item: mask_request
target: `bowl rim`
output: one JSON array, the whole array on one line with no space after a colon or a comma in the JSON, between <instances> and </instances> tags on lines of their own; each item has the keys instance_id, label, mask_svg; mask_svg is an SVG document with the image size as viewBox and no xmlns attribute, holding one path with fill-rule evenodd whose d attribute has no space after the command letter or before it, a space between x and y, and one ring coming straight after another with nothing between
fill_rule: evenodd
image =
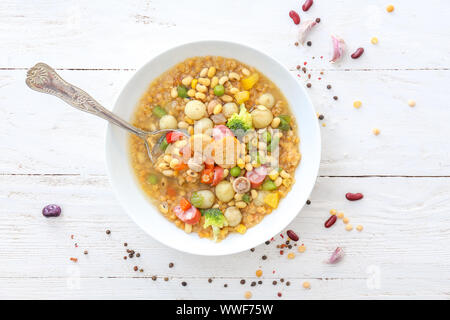
<instances>
[{"instance_id":1,"label":"bowl rim","mask_svg":"<svg viewBox=\"0 0 450 320\"><path fill-rule=\"evenodd\" d=\"M179 50L186 46L208 44L214 43L224 45L239 46L249 50L255 51L266 59L272 60L279 68L284 69L285 73L289 74L292 79L297 85L297 89L301 90L311 112L316 114L313 104L305 88L298 83L298 79L292 74L290 70L277 59L252 46L237 42L221 40L201 40L197 41L188 41L166 49L153 56L138 68L128 80L116 96L112 111L116 112L119 107L117 103L124 92L136 76L140 74L154 61L170 53ZM263 243L265 241L260 241L257 243L250 243L234 250L225 250L225 252L202 252L178 247L169 242L165 242L152 234L139 223L134 215L130 213L122 196L117 187L112 174L112 159L108 156L109 152L113 124L109 123L107 125L105 143L105 155L107 172L109 181L115 195L123 209L132 220L146 233L154 239L162 244L178 251L201 256L221 256L235 254L247 250ZM314 134L318 147L316 150L317 154L313 155L316 161L313 165L314 180L307 191L307 196L309 197L316 183L319 171L322 150L321 141L321 134L319 125L316 120L313 125ZM287 219L282 228L271 233L265 238L269 239L278 234L290 224L299 214L305 205L305 203L300 203L291 219ZM239 60L238 58L233 57L233 53L228 55L224 54L223 57ZM302 163L300 162L296 169L296 173ZM181 62L177 60L172 67ZM278 207L274 212L279 211ZM284 95L282 88L280 89ZM155 211L159 212L155 207ZM181 232L182 230L177 228Z\"/></svg>"}]
</instances>

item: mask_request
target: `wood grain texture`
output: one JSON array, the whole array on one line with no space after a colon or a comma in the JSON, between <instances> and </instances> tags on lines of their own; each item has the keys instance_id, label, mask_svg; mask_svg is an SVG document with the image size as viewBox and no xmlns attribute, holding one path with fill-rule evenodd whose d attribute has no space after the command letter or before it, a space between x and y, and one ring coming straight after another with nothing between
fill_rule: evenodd
<instances>
[{"instance_id":1,"label":"wood grain texture","mask_svg":"<svg viewBox=\"0 0 450 320\"><path fill-rule=\"evenodd\" d=\"M367 298L380 297L444 297L450 293L450 254L447 249L450 244L450 219L447 213L449 202L448 178L320 178L311 197L312 204L306 207L289 227L297 232L307 249L305 253L300 253L291 261L274 246L283 242L279 237L269 246L263 244L254 250L224 257L200 257L181 253L162 246L139 229L126 215L113 197L105 176L0 176L1 214L3 219L0 229L0 282L2 289L13 280L29 279L22 292L0 291L0 297L9 298L22 294L27 297L40 290L47 292L48 296L75 297L82 294L92 297L101 289L101 297L110 297L119 286L121 293L116 297L141 298L208 298L210 289L228 283L229 287L220 291L220 298L241 298L251 282L256 280L255 269L262 268L264 286L251 288L256 297L272 298L280 289L286 298L335 298L338 288L345 290L338 296ZM364 232L346 232L340 220L330 230L323 227L330 208L342 209L353 225L364 224ZM63 215L56 219L46 219L39 213L43 204L56 201L63 204ZM337 245L344 248L346 256L340 264L327 266L324 262ZM366 195L360 202L349 202L343 197L347 190L358 190ZM122 242L127 242L129 247L141 253L141 257L124 261L125 249ZM367 284L374 269L380 274L380 287L371 289ZM80 281L80 290L67 291L68 282ZM306 291L299 287L305 279L312 283L314 290ZM290 287L283 285L274 286L270 283L281 278L292 283ZM144 269L143 274L132 270L134 264ZM238 284L241 278L248 279L245 286ZM188 288L180 287L181 280L189 283ZM78 257L78 263L70 262L69 257ZM403 189L405 185L409 186L407 198ZM157 274L158 279L155 283L149 278ZM207 282L208 277L214 279L213 286ZM166 276L170 278L167 284L161 279ZM167 267L170 262L176 263L174 268ZM269 259L262 261L261 255L267 255ZM105 229L111 229L111 236L105 233ZM84 249L90 251L86 257L83 253Z\"/></svg>"},{"instance_id":2,"label":"wood grain texture","mask_svg":"<svg viewBox=\"0 0 450 320\"><path fill-rule=\"evenodd\" d=\"M69 299L73 298L208 299L214 291L217 299L240 299L248 289L256 299L278 299L276 292L282 292L284 299L390 299L401 298L450 299L450 165L448 84L450 80L450 5L441 1L396 0L394 13L386 13L384 0L360 1L352 0L316 1L310 11L301 15L304 20L320 17L322 21L311 34L312 47L295 47L297 29L288 16L289 9L301 10L298 0L275 2L271 0L214 2L206 0L180 1L150 0L70 1L61 2L54 0L22 1L2 0L0 6L0 204L0 299ZM255 251L215 258L187 255L168 248L149 237L126 215L114 197L106 176L104 161L104 121L73 109L53 97L32 92L25 85L25 70L40 60L56 67L64 78L87 91L107 108L111 108L120 90L138 67L160 52L178 44L203 39L224 39L249 44L277 58L297 76L300 83L311 82L310 95L318 112L324 114L322 133L323 148L320 177L311 197L312 204L304 209L289 227L298 233L308 250L290 261L274 247L282 241L258 246ZM347 57L339 64L329 65L331 32L346 39L349 52L361 46L367 50L359 60ZM364 224L364 232L346 232L340 220L331 230L322 227L332 207L344 212L353 225ZM46 219L40 213L43 205L56 202L63 206L63 215L56 219ZM344 247L347 256L337 266L324 263L336 246ZM125 261L123 241L143 256ZM364 200L349 203L343 196L348 191L365 193ZM263 286L249 287L257 268L263 269ZM305 63L312 79L296 69ZM306 280L311 282L312 290L304 290L300 284ZM353 100L362 100L363 106L357 110L352 107ZM407 99L417 100L416 108L407 107ZM379 38L378 46L369 44L373 35ZM375 137L370 130L379 127L382 133ZM291 286L280 285L280 277L291 282ZM142 273L133 271L134 264L145 269ZM78 263L70 262L69 257L78 257ZM243 277L248 281L245 285L238 284ZM181 281L188 281L188 287L181 287ZM106 229L112 229L110 237L104 233ZM168 268L169 261L175 263L175 268Z\"/></svg>"}]
</instances>

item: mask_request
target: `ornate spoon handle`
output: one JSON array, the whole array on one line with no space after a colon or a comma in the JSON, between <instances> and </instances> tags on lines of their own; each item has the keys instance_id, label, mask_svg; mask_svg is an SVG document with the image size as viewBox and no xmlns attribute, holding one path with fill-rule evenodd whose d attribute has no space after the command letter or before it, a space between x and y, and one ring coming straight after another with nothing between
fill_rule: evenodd
<instances>
[{"instance_id":1,"label":"ornate spoon handle","mask_svg":"<svg viewBox=\"0 0 450 320\"><path fill-rule=\"evenodd\" d=\"M144 131L133 126L124 120L102 106L88 94L79 88L70 84L64 80L57 74L55 70L46 64L42 63L37 63L34 67L30 68L27 73L26 84L33 90L53 95L63 100L70 105L80 110L96 115L117 125L143 138L147 135Z\"/></svg>"}]
</instances>

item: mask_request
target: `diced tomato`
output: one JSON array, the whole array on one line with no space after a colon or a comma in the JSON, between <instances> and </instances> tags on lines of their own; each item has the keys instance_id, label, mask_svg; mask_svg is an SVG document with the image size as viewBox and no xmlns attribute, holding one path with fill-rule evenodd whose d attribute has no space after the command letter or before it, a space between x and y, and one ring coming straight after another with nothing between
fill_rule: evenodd
<instances>
[{"instance_id":1,"label":"diced tomato","mask_svg":"<svg viewBox=\"0 0 450 320\"><path fill-rule=\"evenodd\" d=\"M187 169L187 167L188 167L186 163L182 162L174 166L174 170L177 171L181 171Z\"/></svg>"},{"instance_id":2,"label":"diced tomato","mask_svg":"<svg viewBox=\"0 0 450 320\"><path fill-rule=\"evenodd\" d=\"M265 178L267 174L267 169L263 166L259 166L261 167L256 168L251 171L247 171L246 173L246 177L250 180L252 189L253 188L256 188L260 186L264 181Z\"/></svg>"},{"instance_id":3,"label":"diced tomato","mask_svg":"<svg viewBox=\"0 0 450 320\"><path fill-rule=\"evenodd\" d=\"M234 137L234 135L232 131L227 127L224 125L218 125L214 127L212 131L212 135L214 140L219 140L225 137L226 136L230 136Z\"/></svg>"},{"instance_id":4,"label":"diced tomato","mask_svg":"<svg viewBox=\"0 0 450 320\"><path fill-rule=\"evenodd\" d=\"M166 134L166 140L168 143L172 143L181 139L184 135L180 132L175 131L171 131Z\"/></svg>"},{"instance_id":5,"label":"diced tomato","mask_svg":"<svg viewBox=\"0 0 450 320\"><path fill-rule=\"evenodd\" d=\"M211 186L216 186L219 182L223 180L224 173L224 169L222 167L218 166L217 165L214 169L214 173L213 180L211 184Z\"/></svg>"},{"instance_id":6,"label":"diced tomato","mask_svg":"<svg viewBox=\"0 0 450 320\"><path fill-rule=\"evenodd\" d=\"M209 169L213 169L214 167L214 158L210 157L206 157L205 162L205 168Z\"/></svg>"},{"instance_id":7,"label":"diced tomato","mask_svg":"<svg viewBox=\"0 0 450 320\"><path fill-rule=\"evenodd\" d=\"M214 169L208 168L206 169L204 169L201 175L201 183L207 184L211 184L213 180L214 173Z\"/></svg>"},{"instance_id":8,"label":"diced tomato","mask_svg":"<svg viewBox=\"0 0 450 320\"><path fill-rule=\"evenodd\" d=\"M166 192L169 197L172 197L176 196L177 191L176 190L176 189L170 186L168 186Z\"/></svg>"},{"instance_id":9,"label":"diced tomato","mask_svg":"<svg viewBox=\"0 0 450 320\"><path fill-rule=\"evenodd\" d=\"M182 210L181 206L177 206L173 208L174 212L179 219L187 224L193 225L194 224L198 223L201 217L201 215L200 211L196 208L191 206L188 210L184 211Z\"/></svg>"},{"instance_id":10,"label":"diced tomato","mask_svg":"<svg viewBox=\"0 0 450 320\"><path fill-rule=\"evenodd\" d=\"M191 203L186 199L185 198L181 198L180 202L180 206L183 211L185 211L189 209L191 207Z\"/></svg>"}]
</instances>

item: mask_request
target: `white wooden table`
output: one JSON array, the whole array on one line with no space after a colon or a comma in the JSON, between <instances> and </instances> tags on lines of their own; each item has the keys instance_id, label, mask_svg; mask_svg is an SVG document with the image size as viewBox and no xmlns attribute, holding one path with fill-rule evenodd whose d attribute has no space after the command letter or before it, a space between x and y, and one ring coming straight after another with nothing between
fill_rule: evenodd
<instances>
[{"instance_id":1,"label":"white wooden table","mask_svg":"<svg viewBox=\"0 0 450 320\"><path fill-rule=\"evenodd\" d=\"M449 106L450 56L450 4L442 1L393 0L395 11L389 14L384 10L389 1L317 0L308 13L301 13L302 19L320 17L322 21L311 34L312 47L295 47L296 27L287 15L292 8L300 11L301 1L209 1L124 0L92 1L24 1L2 0L0 7L0 298L74 298L241 299L249 289L255 298L278 299L277 292L282 292L282 299L341 298L450 298L450 110ZM41 60L59 69L63 77L85 89L107 107L111 107L120 89L139 66L156 54L180 43L200 39L222 39L248 43L276 57L297 74L296 66L307 62L312 74L310 94L317 111L325 115L326 127L322 127L323 151L320 175L311 197L312 204L306 207L289 227L297 231L308 250L291 261L280 255L274 244L227 257L211 258L182 254L156 242L131 221L114 197L106 176L103 151L105 122L64 105L59 99L33 92L25 86L25 70ZM342 36L352 51L362 45L367 51L358 61L348 58L334 66L327 62L330 55L330 32ZM323 224L332 208L343 211L354 226L364 224L364 232L346 232L341 221L331 229L324 229ZM63 208L62 217L47 220L41 214L42 206L58 202ZM341 263L333 266L322 263L338 244L348 253ZM123 261L124 243L141 253L141 257ZM363 201L349 202L343 196L349 191L365 193ZM262 286L250 287L258 267L264 271ZM271 284L281 278L291 281L291 286ZM355 99L364 102L360 110L351 107ZM407 105L408 98L418 101L414 109ZM302 281L310 281L311 290L303 290ZM378 46L369 43L373 35L379 38ZM135 264L144 269L142 273L131 270ZM381 130L379 137L372 134L374 126ZM168 268L169 261L175 263L174 268ZM244 277L248 284L238 284ZM76 264L69 257L78 257ZM303 73L300 82L306 82Z\"/></svg>"}]
</instances>

